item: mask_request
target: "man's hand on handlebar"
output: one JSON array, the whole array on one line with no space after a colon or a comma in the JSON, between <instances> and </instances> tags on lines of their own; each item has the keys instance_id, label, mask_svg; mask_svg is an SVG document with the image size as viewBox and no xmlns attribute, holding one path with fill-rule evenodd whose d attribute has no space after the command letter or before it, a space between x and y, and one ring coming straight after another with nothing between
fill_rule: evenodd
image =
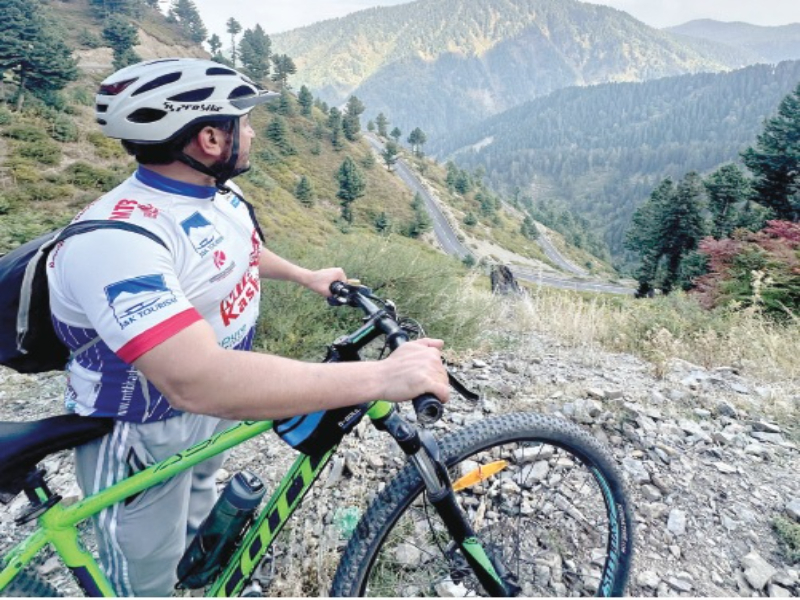
<instances>
[{"instance_id":1,"label":"man's hand on handlebar","mask_svg":"<svg viewBox=\"0 0 800 600\"><path fill-rule=\"evenodd\" d=\"M425 338L405 343L398 348L385 360L380 362L385 368L385 389L381 397L386 400L396 402L410 400L425 393L434 394L443 403L447 402L449 397L449 388L447 372L442 362L441 356L442 340Z\"/></svg>"},{"instance_id":2,"label":"man's hand on handlebar","mask_svg":"<svg viewBox=\"0 0 800 600\"><path fill-rule=\"evenodd\" d=\"M325 297L331 296L330 287L333 282L346 280L346 276L344 270L335 266L334 268L327 268L309 272L306 279L302 284L307 288Z\"/></svg>"}]
</instances>

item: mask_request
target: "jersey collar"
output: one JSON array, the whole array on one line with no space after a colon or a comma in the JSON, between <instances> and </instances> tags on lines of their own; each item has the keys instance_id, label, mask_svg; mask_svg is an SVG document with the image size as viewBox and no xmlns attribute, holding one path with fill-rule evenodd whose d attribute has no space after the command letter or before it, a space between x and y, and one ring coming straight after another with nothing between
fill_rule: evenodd
<instances>
[{"instance_id":1,"label":"jersey collar","mask_svg":"<svg viewBox=\"0 0 800 600\"><path fill-rule=\"evenodd\" d=\"M209 199L214 197L217 192L216 187L193 184L169 178L146 168L140 165L135 173L136 178L142 183L148 186L161 191L201 199Z\"/></svg>"}]
</instances>

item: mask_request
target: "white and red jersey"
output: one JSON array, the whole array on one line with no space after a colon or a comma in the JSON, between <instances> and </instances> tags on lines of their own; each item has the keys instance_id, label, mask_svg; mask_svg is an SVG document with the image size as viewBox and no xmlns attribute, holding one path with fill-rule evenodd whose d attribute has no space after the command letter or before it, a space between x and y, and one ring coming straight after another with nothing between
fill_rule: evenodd
<instances>
[{"instance_id":1,"label":"white and red jersey","mask_svg":"<svg viewBox=\"0 0 800 600\"><path fill-rule=\"evenodd\" d=\"M130 178L85 209L75 220L109 219L131 222L154 233L165 243L166 248L140 234L114 229L99 230L69 238L51 252L48 263L51 310L56 333L73 352L99 337L100 341L79 353L68 364L67 408L72 412L142 423L161 420L177 414L162 394L132 365L137 358L201 318L211 325L221 347L237 350L251 349L260 302L259 258L262 246L247 208L235 191L224 195L213 188L176 181L141 167Z\"/></svg>"}]
</instances>

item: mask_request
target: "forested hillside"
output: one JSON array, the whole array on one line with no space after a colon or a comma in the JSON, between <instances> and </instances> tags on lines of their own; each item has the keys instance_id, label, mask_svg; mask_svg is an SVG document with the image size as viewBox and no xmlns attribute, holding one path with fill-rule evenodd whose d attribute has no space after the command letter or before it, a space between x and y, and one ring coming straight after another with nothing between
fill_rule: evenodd
<instances>
[{"instance_id":1,"label":"forested hillside","mask_svg":"<svg viewBox=\"0 0 800 600\"><path fill-rule=\"evenodd\" d=\"M788 61L775 66L753 66L729 73L688 75L641 83L622 83L561 90L483 122L452 138L448 146L459 164L469 167L483 166L492 184L510 194L516 190L537 200L560 198L565 204L603 229L612 251L619 255L632 212L646 199L657 182L667 176L679 178L689 170L706 171L726 162L738 160L739 152L754 142L764 119L773 114L782 98L800 82L800 61Z\"/></svg>"},{"instance_id":2,"label":"forested hillside","mask_svg":"<svg viewBox=\"0 0 800 600\"><path fill-rule=\"evenodd\" d=\"M776 63L786 60L793 60L800 59L800 22L781 26L761 26L738 22L722 22L709 19L701 19L688 22L678 26L664 29L668 32L728 45L733 48L737 48L751 52L757 57L759 62Z\"/></svg>"},{"instance_id":3,"label":"forested hillside","mask_svg":"<svg viewBox=\"0 0 800 600\"><path fill-rule=\"evenodd\" d=\"M617 81L636 81L699 71L717 71L748 64L752 56L707 41L675 36L652 28L616 9L568 0L423 0L409 4L367 10L272 37L277 50L293 56L298 67L298 82L305 84L331 104L339 104L354 93L368 105L368 117L383 112L405 132L419 125L429 134L430 148L435 150L440 135L563 87Z\"/></svg>"}]
</instances>

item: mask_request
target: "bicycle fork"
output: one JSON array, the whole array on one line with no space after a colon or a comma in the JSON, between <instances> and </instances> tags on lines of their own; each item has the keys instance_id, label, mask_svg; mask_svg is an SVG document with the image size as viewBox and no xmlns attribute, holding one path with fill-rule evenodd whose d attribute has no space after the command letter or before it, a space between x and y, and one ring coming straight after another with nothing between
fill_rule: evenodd
<instances>
[{"instance_id":1,"label":"bicycle fork","mask_svg":"<svg viewBox=\"0 0 800 600\"><path fill-rule=\"evenodd\" d=\"M417 469L426 488L429 500L443 521L450 535L486 592L494 597L509 597L519 595L521 588L509 580L507 570L498 562L492 560L485 550L463 511L458 505L446 467L441 459L438 442L429 431L415 427L394 411L376 423L378 427L387 431L396 441Z\"/></svg>"}]
</instances>

